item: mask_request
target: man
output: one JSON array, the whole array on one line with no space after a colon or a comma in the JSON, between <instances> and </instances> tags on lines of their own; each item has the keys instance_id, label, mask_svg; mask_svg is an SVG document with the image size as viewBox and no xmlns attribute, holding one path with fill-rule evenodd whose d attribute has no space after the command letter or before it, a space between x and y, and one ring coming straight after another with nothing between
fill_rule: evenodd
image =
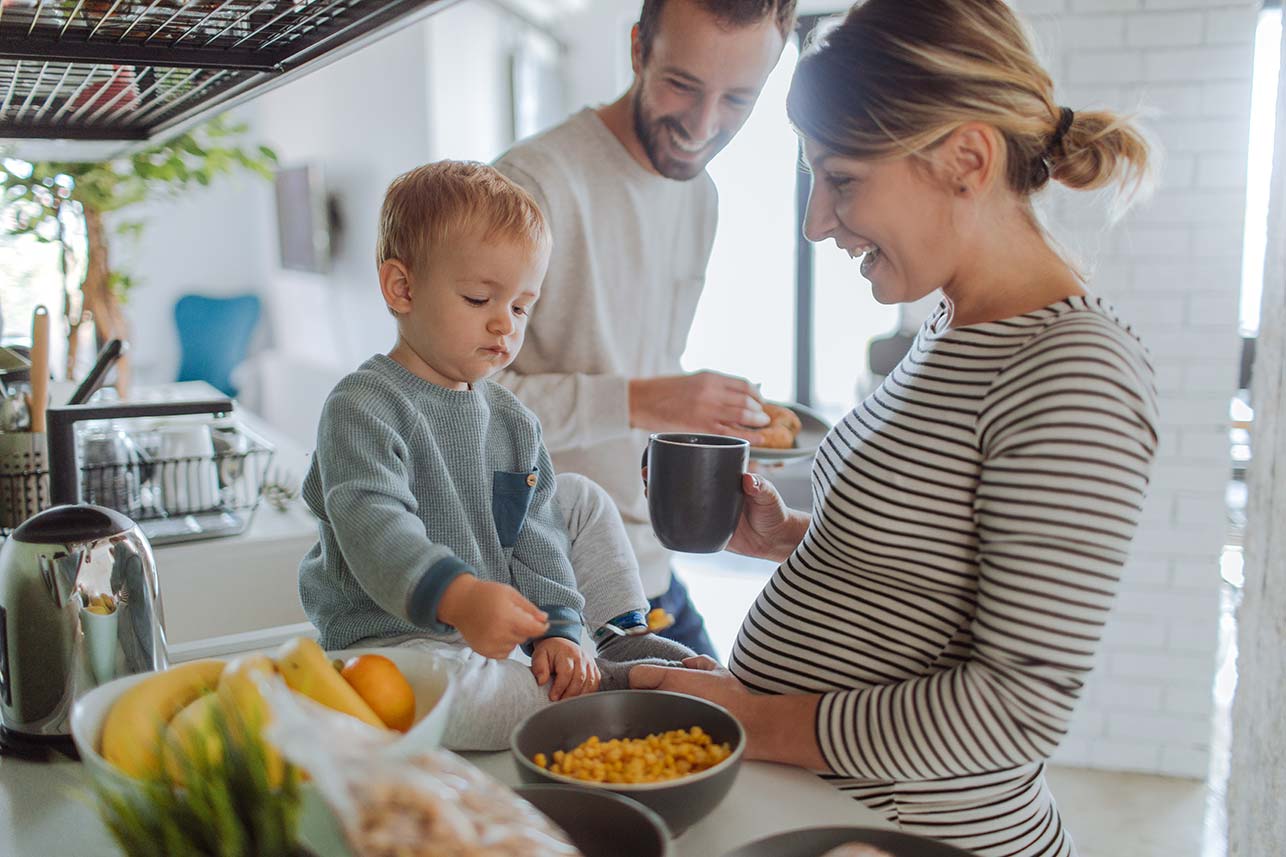
<instances>
[{"instance_id":1,"label":"man","mask_svg":"<svg viewBox=\"0 0 1286 857\"><path fill-rule=\"evenodd\" d=\"M631 34L632 86L613 103L579 112L560 125L515 145L495 166L534 195L552 226L555 248L540 301L529 323L527 344L509 371L497 377L538 414L557 470L585 473L605 487L620 509L638 558L644 590L654 607L664 607L677 621L665 634L699 652L715 655L703 622L671 568L670 557L651 531L638 466L650 431L688 431L735 435L757 442L756 428L767 424L757 389L746 380L710 371L682 375L679 364L703 286L716 228L718 195L705 167L744 124L793 27L795 0L646 0Z\"/></svg>"}]
</instances>

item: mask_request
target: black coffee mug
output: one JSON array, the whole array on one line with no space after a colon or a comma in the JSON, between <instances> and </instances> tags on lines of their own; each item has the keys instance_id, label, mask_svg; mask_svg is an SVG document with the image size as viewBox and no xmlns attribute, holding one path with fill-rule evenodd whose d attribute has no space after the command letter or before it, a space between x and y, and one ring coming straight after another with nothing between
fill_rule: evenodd
<instances>
[{"instance_id":1,"label":"black coffee mug","mask_svg":"<svg viewBox=\"0 0 1286 857\"><path fill-rule=\"evenodd\" d=\"M737 528L744 502L742 481L749 459L749 443L743 439L719 435L684 433L660 433L651 435L642 463L647 469L647 490L649 514L652 527L662 545L671 550L689 553L714 553L724 550Z\"/></svg>"}]
</instances>

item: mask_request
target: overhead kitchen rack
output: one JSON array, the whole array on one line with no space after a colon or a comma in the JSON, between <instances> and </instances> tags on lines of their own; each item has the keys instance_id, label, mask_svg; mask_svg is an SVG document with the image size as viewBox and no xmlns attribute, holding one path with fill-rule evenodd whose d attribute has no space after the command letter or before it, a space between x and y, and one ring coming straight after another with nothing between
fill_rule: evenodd
<instances>
[{"instance_id":1,"label":"overhead kitchen rack","mask_svg":"<svg viewBox=\"0 0 1286 857\"><path fill-rule=\"evenodd\" d=\"M449 6L453 0L0 0L0 137L110 141L146 141L179 131L207 116L332 61L432 11Z\"/></svg>"}]
</instances>

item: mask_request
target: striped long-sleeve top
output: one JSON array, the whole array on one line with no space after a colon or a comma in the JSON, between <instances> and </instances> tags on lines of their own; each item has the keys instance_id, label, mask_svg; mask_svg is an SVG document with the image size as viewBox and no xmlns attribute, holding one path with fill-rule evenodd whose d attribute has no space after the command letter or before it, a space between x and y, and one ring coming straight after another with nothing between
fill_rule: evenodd
<instances>
[{"instance_id":1,"label":"striped long-sleeve top","mask_svg":"<svg viewBox=\"0 0 1286 857\"><path fill-rule=\"evenodd\" d=\"M814 517L800 546L779 568L748 614L729 662L733 672L752 689L769 693L821 692L815 736L837 784L907 828L986 855L1063 855L1073 853L1043 780L1043 763L1065 734L1109 613L1140 513L1157 443L1157 411L1152 370L1144 346L1108 305L1094 297L1073 297L1022 316L960 328L948 328L945 304L925 323L907 357L874 393L834 427L819 449L812 470Z\"/></svg>"}]
</instances>

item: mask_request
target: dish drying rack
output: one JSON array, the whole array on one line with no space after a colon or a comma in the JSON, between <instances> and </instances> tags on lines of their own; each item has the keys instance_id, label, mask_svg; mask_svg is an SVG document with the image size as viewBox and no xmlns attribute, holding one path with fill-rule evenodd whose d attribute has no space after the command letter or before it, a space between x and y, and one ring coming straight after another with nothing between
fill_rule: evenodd
<instances>
[{"instance_id":1,"label":"dish drying rack","mask_svg":"<svg viewBox=\"0 0 1286 857\"><path fill-rule=\"evenodd\" d=\"M141 445L134 461L84 464L78 469L82 501L111 507L134 520L154 545L241 533L249 524L262 499L275 449L271 443L243 424L214 428L213 435L218 439L214 455L174 457L154 455ZM23 454L0 455L0 539L7 537L23 520L53 505L46 460Z\"/></svg>"}]
</instances>

